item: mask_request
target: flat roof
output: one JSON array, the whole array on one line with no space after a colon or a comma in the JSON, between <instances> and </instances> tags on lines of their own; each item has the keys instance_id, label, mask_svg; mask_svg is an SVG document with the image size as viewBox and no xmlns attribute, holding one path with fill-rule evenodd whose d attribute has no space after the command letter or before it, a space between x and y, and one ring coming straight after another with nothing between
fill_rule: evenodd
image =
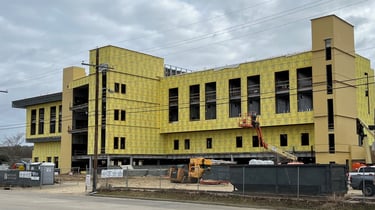
<instances>
[{"instance_id":1,"label":"flat roof","mask_svg":"<svg viewBox=\"0 0 375 210\"><path fill-rule=\"evenodd\" d=\"M12 102L12 107L15 108L26 108L29 106L37 105L40 104L53 102L62 101L62 92L58 92L60 93L56 93L45 95L34 97L24 99L13 101Z\"/></svg>"}]
</instances>

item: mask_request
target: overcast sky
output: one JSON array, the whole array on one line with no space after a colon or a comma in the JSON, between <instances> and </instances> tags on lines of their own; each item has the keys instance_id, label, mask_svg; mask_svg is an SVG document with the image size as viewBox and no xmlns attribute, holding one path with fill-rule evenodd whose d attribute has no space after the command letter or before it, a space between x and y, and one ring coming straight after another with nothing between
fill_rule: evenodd
<instances>
[{"instance_id":1,"label":"overcast sky","mask_svg":"<svg viewBox=\"0 0 375 210\"><path fill-rule=\"evenodd\" d=\"M0 93L0 141L6 137L25 131L25 110L12 108L11 101L58 92L62 91L62 68L70 66L80 66L81 61L88 61L88 51L100 46L113 45L165 58L165 63L193 70L198 70L306 51L311 50L311 39L310 20L325 15L335 14L355 26L356 53L371 59L374 69L375 55L375 1L367 0L209 0L66 0L62 1L40 0L2 0L0 10L0 90L8 90L8 93Z\"/></svg>"}]
</instances>

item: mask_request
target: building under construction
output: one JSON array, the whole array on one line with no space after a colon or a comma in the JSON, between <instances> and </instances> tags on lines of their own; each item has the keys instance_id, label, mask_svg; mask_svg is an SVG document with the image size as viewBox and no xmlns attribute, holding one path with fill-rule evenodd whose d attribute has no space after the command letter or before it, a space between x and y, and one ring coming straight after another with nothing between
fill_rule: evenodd
<instances>
[{"instance_id":1,"label":"building under construction","mask_svg":"<svg viewBox=\"0 0 375 210\"><path fill-rule=\"evenodd\" d=\"M33 161L40 162L53 162L63 171L68 171L72 167L91 167L96 148L99 166L134 164L166 164L182 162L194 156L203 156L207 158L235 160L239 163L246 163L251 159L268 159L280 162L283 158L261 146L255 129L239 127L239 117L245 113L257 113L262 130L264 141L298 157L299 161L306 163L335 163L351 165L353 161L371 162L368 147L375 140L367 130L358 125L358 120L367 125L374 125L375 97L374 72L370 66L370 61L355 52L353 26L336 16L332 15L311 20L312 46L310 51L267 59L194 72L164 64L163 58L153 56L113 46L107 46L91 50L89 75L80 67L68 67L63 70L62 92L13 101L13 107L26 109L26 141L34 144Z\"/></svg>"}]
</instances>

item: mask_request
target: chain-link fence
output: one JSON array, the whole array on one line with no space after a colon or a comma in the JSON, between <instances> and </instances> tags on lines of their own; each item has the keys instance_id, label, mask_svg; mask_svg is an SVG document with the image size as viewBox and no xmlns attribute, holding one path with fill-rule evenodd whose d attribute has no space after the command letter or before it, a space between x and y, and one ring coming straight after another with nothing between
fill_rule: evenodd
<instances>
[{"instance_id":1,"label":"chain-link fence","mask_svg":"<svg viewBox=\"0 0 375 210\"><path fill-rule=\"evenodd\" d=\"M74 186L82 186L83 190L85 185L84 184L85 180L86 172L85 170L82 170L78 167L74 167L66 169L64 168L56 169L55 172L55 186L57 187L64 188ZM61 171L65 172L67 173L61 173Z\"/></svg>"},{"instance_id":2,"label":"chain-link fence","mask_svg":"<svg viewBox=\"0 0 375 210\"><path fill-rule=\"evenodd\" d=\"M213 166L206 170L202 178L197 180L193 179L187 181L196 180L192 184L184 181L181 183L172 182L169 176L169 166L157 166L127 167L123 168L117 167L100 168L97 170L96 189L162 189L225 192L249 195L259 195L263 194L284 195L299 197L304 195L313 196L342 195L348 192L347 186L346 167L342 165L280 165L276 166L270 165L221 165L217 166ZM93 173L88 169L72 168L60 171L70 171L63 174L56 170L54 174L54 187L58 188L73 187L75 186L83 191L91 192L93 188ZM27 171L9 170L5 172L0 171L0 184L12 186L42 186L39 178L44 176L36 171Z\"/></svg>"},{"instance_id":3,"label":"chain-link fence","mask_svg":"<svg viewBox=\"0 0 375 210\"><path fill-rule=\"evenodd\" d=\"M206 172L202 178L194 183L175 183L170 181L168 168L147 168L147 167L135 169L98 169L97 189L135 188L140 189L177 189L205 191L230 192L249 195L272 194L293 196L298 197L306 195L311 196L343 195L347 192L346 171L346 167L342 165L280 165L276 166L264 165L258 165L250 166L246 165L238 166L213 166ZM87 189L91 189L89 185Z\"/></svg>"},{"instance_id":4,"label":"chain-link fence","mask_svg":"<svg viewBox=\"0 0 375 210\"><path fill-rule=\"evenodd\" d=\"M215 182L215 184L204 182L202 180L198 180L193 183L189 182L179 183L171 182L169 175L169 166L161 166L157 167L153 166L142 166L144 167L132 168L123 168L125 169L117 168L118 169L110 168L104 168L98 169L97 178L97 189L117 189L115 188L124 189L136 188L139 189L173 189L201 191L210 191L233 192L233 186L228 182L221 182L219 183ZM87 190L92 190L92 176L89 172L86 178L86 184L90 184L87 186Z\"/></svg>"},{"instance_id":5,"label":"chain-link fence","mask_svg":"<svg viewBox=\"0 0 375 210\"><path fill-rule=\"evenodd\" d=\"M236 192L244 194L273 194L294 195L298 197L301 195L315 196L338 195L343 195L347 193L347 181L346 174L347 168L343 165L280 165L276 166L262 165L256 165L252 166L230 166L230 177L231 183L235 186Z\"/></svg>"}]
</instances>

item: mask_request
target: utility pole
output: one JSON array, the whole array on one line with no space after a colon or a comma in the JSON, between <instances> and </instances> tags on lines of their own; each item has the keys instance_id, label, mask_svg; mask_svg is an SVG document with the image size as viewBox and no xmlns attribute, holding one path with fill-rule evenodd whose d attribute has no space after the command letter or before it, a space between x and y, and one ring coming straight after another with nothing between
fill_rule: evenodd
<instances>
[{"instance_id":1,"label":"utility pole","mask_svg":"<svg viewBox=\"0 0 375 210\"><path fill-rule=\"evenodd\" d=\"M94 162L93 181L93 187L92 191L95 192L96 192L97 184L97 178L98 158L98 115L98 111L99 91L99 48L97 48L96 50L96 54L95 73L95 77L96 81L95 84L95 120L94 147Z\"/></svg>"},{"instance_id":2,"label":"utility pole","mask_svg":"<svg viewBox=\"0 0 375 210\"><path fill-rule=\"evenodd\" d=\"M99 59L99 48L96 48L96 60L95 64L81 63L83 65L92 66L90 67L95 67L95 105L94 118L95 116L94 123L95 124L94 131L94 151L93 170L93 174L92 193L96 192L97 186L97 180L98 160L98 113L99 93L99 72L100 68Z\"/></svg>"},{"instance_id":3,"label":"utility pole","mask_svg":"<svg viewBox=\"0 0 375 210\"><path fill-rule=\"evenodd\" d=\"M365 94L368 100L368 114L370 114L370 103L369 88L369 76L367 72L364 73L364 74L366 77L366 89Z\"/></svg>"},{"instance_id":4,"label":"utility pole","mask_svg":"<svg viewBox=\"0 0 375 210\"><path fill-rule=\"evenodd\" d=\"M99 118L98 108L99 106L99 72L105 68L105 72L108 69L114 69L104 64L101 65L99 62L99 48L96 48L96 59L95 64L81 63L83 65L94 67L95 67L95 108L94 117L95 117L94 121L95 125L94 130L94 151L93 176L92 193L96 192L97 188L97 180L98 160L98 145L99 139L98 141Z\"/></svg>"}]
</instances>

